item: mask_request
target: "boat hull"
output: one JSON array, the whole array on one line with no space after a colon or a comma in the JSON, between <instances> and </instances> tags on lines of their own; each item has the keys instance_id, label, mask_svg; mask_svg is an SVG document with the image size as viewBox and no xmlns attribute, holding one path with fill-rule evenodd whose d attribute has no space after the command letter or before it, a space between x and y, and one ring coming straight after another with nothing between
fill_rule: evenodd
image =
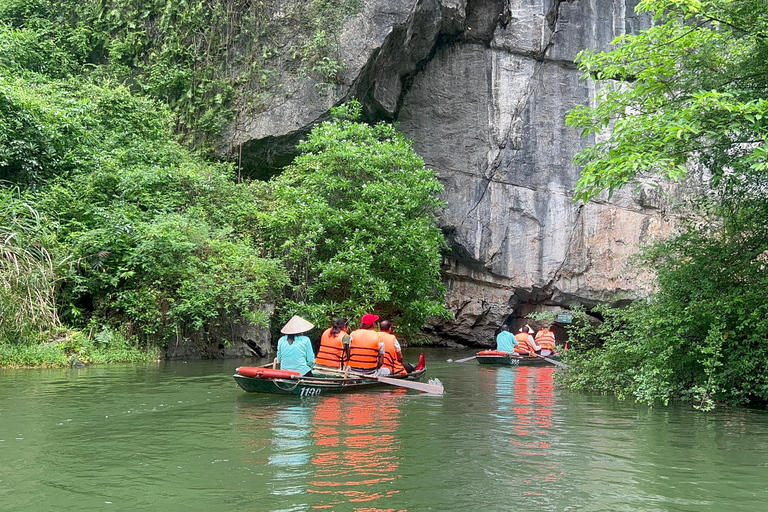
<instances>
[{"instance_id":1,"label":"boat hull","mask_svg":"<svg viewBox=\"0 0 768 512\"><path fill-rule=\"evenodd\" d=\"M309 396L362 391L391 385L374 380L356 377L344 377L338 373L313 369L313 377L283 378L261 378L248 376L235 373L233 377L240 388L249 393L264 393L286 395ZM406 375L390 375L386 377L413 381L421 381L426 373L426 368Z\"/></svg>"},{"instance_id":2,"label":"boat hull","mask_svg":"<svg viewBox=\"0 0 768 512\"><path fill-rule=\"evenodd\" d=\"M541 357L500 352L483 354L481 351L476 357L478 364L491 365L516 366L548 366L552 364ZM558 355L547 356L548 359L558 360Z\"/></svg>"}]
</instances>

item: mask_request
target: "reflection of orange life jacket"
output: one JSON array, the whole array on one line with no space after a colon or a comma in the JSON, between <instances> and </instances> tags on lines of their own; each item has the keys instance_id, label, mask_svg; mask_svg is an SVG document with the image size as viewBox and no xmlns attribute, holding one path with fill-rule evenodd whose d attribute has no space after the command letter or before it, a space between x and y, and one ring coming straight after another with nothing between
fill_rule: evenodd
<instances>
[{"instance_id":1,"label":"reflection of orange life jacket","mask_svg":"<svg viewBox=\"0 0 768 512\"><path fill-rule=\"evenodd\" d=\"M403 374L407 373L404 367L397 357L397 351L395 345L396 337L392 334L385 332L380 332L379 335L380 340L384 343L384 361L382 366L390 369L392 374Z\"/></svg>"},{"instance_id":2,"label":"reflection of orange life jacket","mask_svg":"<svg viewBox=\"0 0 768 512\"><path fill-rule=\"evenodd\" d=\"M379 345L379 333L370 329L357 329L351 333L352 340L350 346L350 353L349 366L360 369L375 369L378 367Z\"/></svg>"},{"instance_id":3,"label":"reflection of orange life jacket","mask_svg":"<svg viewBox=\"0 0 768 512\"><path fill-rule=\"evenodd\" d=\"M334 336L331 335L331 328L327 328L322 334L318 353L315 359L315 364L333 368L341 368L342 364L343 349L342 338L347 334L342 330Z\"/></svg>"},{"instance_id":4,"label":"reflection of orange life jacket","mask_svg":"<svg viewBox=\"0 0 768 512\"><path fill-rule=\"evenodd\" d=\"M518 344L514 350L517 353L533 353L535 352L534 348L530 345L529 340L530 333L526 332L519 332L515 334L515 338L518 342Z\"/></svg>"},{"instance_id":5,"label":"reflection of orange life jacket","mask_svg":"<svg viewBox=\"0 0 768 512\"><path fill-rule=\"evenodd\" d=\"M554 334L551 330L543 329L537 333L535 339L536 343L543 349L555 350L555 343Z\"/></svg>"}]
</instances>

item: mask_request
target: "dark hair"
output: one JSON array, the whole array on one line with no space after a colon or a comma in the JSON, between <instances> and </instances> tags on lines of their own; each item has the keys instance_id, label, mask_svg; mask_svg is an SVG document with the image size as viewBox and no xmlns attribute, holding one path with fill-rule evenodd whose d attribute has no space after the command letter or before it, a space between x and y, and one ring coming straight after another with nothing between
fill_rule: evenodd
<instances>
[{"instance_id":1,"label":"dark hair","mask_svg":"<svg viewBox=\"0 0 768 512\"><path fill-rule=\"evenodd\" d=\"M291 345L295 340L295 334L288 334L287 336L287 340Z\"/></svg>"},{"instance_id":2,"label":"dark hair","mask_svg":"<svg viewBox=\"0 0 768 512\"><path fill-rule=\"evenodd\" d=\"M348 327L348 319L344 318L339 318L335 320L332 326L330 334L334 336L340 332L346 327Z\"/></svg>"},{"instance_id":3,"label":"dark hair","mask_svg":"<svg viewBox=\"0 0 768 512\"><path fill-rule=\"evenodd\" d=\"M392 325L392 322L388 320L382 320L380 324L380 330L383 331L387 332L391 329Z\"/></svg>"}]
</instances>

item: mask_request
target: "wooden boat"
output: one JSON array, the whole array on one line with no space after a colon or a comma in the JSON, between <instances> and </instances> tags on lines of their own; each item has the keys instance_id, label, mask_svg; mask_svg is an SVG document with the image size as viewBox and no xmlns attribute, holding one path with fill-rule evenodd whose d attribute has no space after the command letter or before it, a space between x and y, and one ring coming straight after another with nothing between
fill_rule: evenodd
<instances>
[{"instance_id":1,"label":"wooden boat","mask_svg":"<svg viewBox=\"0 0 768 512\"><path fill-rule=\"evenodd\" d=\"M547 359L558 361L559 354L550 355L545 358L538 356L520 355L520 354L504 352L493 350L485 350L479 352L476 357L479 364L515 366L519 365L524 366L547 366L551 364Z\"/></svg>"},{"instance_id":2,"label":"wooden boat","mask_svg":"<svg viewBox=\"0 0 768 512\"><path fill-rule=\"evenodd\" d=\"M275 370L268 367L239 367L233 376L237 384L247 392L254 392L289 395L308 396L314 396L326 394L359 391L386 386L393 380L401 381L406 388L407 383L421 381L426 374L426 367L408 374L398 375L389 375L381 380L375 377L366 378L362 376L345 376L342 371L315 367L312 372L313 377L303 377L297 372L291 372L284 370Z\"/></svg>"}]
</instances>

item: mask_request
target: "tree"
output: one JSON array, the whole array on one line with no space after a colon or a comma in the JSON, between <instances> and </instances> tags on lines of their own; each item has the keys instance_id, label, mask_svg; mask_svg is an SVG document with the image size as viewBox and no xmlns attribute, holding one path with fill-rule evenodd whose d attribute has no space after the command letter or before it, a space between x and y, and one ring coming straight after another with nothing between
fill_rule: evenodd
<instances>
[{"instance_id":1,"label":"tree","mask_svg":"<svg viewBox=\"0 0 768 512\"><path fill-rule=\"evenodd\" d=\"M762 0L642 0L637 10L654 12L657 24L638 35L628 35L614 41L615 49L609 52L582 52L578 60L587 77L593 78L603 85L596 106L579 106L568 115L567 123L581 128L586 136L610 130L608 138L585 149L576 159L584 170L576 188L578 197L586 201L605 189L614 190L649 173L656 173L673 180L680 180L688 174L690 164L695 163L707 170L712 187L724 186L725 190L756 172L763 173L768 169L766 137L768 133L768 20Z\"/></svg>"},{"instance_id":2,"label":"tree","mask_svg":"<svg viewBox=\"0 0 768 512\"><path fill-rule=\"evenodd\" d=\"M579 59L580 68L603 85L597 105L579 107L570 113L568 123L583 128L585 136L608 132L606 138L586 148L575 160L584 167L576 195L583 201L654 174L673 180L684 180L693 169L705 179L708 192L687 206L688 217L678 235L647 248L641 261L654 267L658 276L658 291L624 311L604 310L605 324L597 329L603 345L576 355L567 380L572 388L608 390L652 403L678 397L694 399L700 408L711 408L716 400L737 404L768 401L768 348L767 263L768 259L768 99L768 21L762 0L643 0L637 9L654 13L656 25L642 33L617 40L615 50L603 53L584 52Z\"/></svg>"},{"instance_id":3,"label":"tree","mask_svg":"<svg viewBox=\"0 0 768 512\"><path fill-rule=\"evenodd\" d=\"M437 195L443 190L434 173L413 150L410 142L390 124L382 123L371 126L360 122L361 104L353 102L332 110L332 120L318 125L299 146L301 154L284 172L269 183L274 202L264 219L268 242L277 257L284 259L291 275L292 285L288 309L299 311L321 324L338 314L355 318L371 310L388 317L398 317L401 329L412 332L422 327L429 317L447 317L440 267L445 241L437 225L436 214L445 204Z\"/></svg>"}]
</instances>

